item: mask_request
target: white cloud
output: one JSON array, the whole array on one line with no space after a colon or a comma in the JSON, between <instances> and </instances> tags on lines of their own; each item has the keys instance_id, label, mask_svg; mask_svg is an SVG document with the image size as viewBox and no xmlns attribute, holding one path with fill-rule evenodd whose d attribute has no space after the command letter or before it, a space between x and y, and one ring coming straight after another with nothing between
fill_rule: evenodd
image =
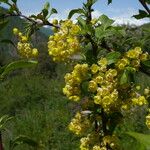
<instances>
[{"instance_id":1,"label":"white cloud","mask_svg":"<svg viewBox=\"0 0 150 150\"><path fill-rule=\"evenodd\" d=\"M115 21L114 25L115 23L115 25L120 24L118 25L126 24L139 26L145 23L146 23L150 22L146 19L137 20L137 19L129 17L113 17L113 18Z\"/></svg>"},{"instance_id":2,"label":"white cloud","mask_svg":"<svg viewBox=\"0 0 150 150\"><path fill-rule=\"evenodd\" d=\"M113 24L118 25L119 23L119 25L123 24L136 25L138 26L149 22L149 19L144 19L138 20L132 17L134 15L138 13L136 9L131 8L125 9L118 9L118 8L116 9L112 8L108 10L108 13L111 13L113 17L111 18L115 20L115 23ZM62 20L66 19L70 10L68 9L65 10L60 13L52 15L49 20L52 21L54 19ZM94 10L96 11L92 12L92 16L93 18L97 18L101 15L104 14L98 10ZM72 18L73 21L75 21L78 15L74 15ZM30 13L26 13L27 16L31 15ZM37 14L39 13L34 13Z\"/></svg>"},{"instance_id":3,"label":"white cloud","mask_svg":"<svg viewBox=\"0 0 150 150\"><path fill-rule=\"evenodd\" d=\"M99 11L97 10L96 10L92 12L92 16L93 18L97 18L101 15L103 14Z\"/></svg>"},{"instance_id":4,"label":"white cloud","mask_svg":"<svg viewBox=\"0 0 150 150\"><path fill-rule=\"evenodd\" d=\"M145 23L147 23L150 21L147 19L142 19L138 20L133 17L132 16L138 13L137 10L136 10L132 8L129 8L125 10L123 9L112 9L109 11L113 13L114 11L115 16L111 18L115 20L115 23L113 23L117 25L117 24L121 25L122 24L137 25L137 26L141 25Z\"/></svg>"}]
</instances>

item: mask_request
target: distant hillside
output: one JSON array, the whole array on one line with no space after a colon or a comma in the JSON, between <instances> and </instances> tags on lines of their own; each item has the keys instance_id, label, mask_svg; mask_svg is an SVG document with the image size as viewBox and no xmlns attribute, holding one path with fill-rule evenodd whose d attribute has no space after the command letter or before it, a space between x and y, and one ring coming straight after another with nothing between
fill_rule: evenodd
<instances>
[{"instance_id":1,"label":"distant hillside","mask_svg":"<svg viewBox=\"0 0 150 150\"><path fill-rule=\"evenodd\" d=\"M150 31L150 23L147 23L140 26L142 29L149 29Z\"/></svg>"},{"instance_id":2,"label":"distant hillside","mask_svg":"<svg viewBox=\"0 0 150 150\"><path fill-rule=\"evenodd\" d=\"M8 18L9 22L6 27L2 30L1 29L0 36L0 41L4 39L8 39L14 41L12 42L17 43L17 38L13 35L12 31L14 27L16 27L20 29L22 31L24 31L24 27L26 23L26 21L25 20L18 17L10 17ZM40 30L35 33L32 37L32 41L33 45L35 45L41 51L46 50L47 46L48 35L52 34L51 30L47 28L41 28ZM0 64L2 64L8 61L13 57L16 57L17 55L16 51L12 45L11 44L1 43L0 44ZM0 13L1 13L7 10L1 7L0 8Z\"/></svg>"},{"instance_id":3,"label":"distant hillside","mask_svg":"<svg viewBox=\"0 0 150 150\"><path fill-rule=\"evenodd\" d=\"M52 33L53 35L53 33L50 27L44 27L40 29L40 32L44 33L45 35L49 37Z\"/></svg>"}]
</instances>

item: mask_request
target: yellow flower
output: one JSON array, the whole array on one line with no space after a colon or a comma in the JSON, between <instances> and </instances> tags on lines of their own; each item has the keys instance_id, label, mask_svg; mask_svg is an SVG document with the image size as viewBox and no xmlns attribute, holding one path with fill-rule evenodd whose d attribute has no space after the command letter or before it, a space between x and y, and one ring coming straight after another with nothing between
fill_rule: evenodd
<instances>
[{"instance_id":1,"label":"yellow flower","mask_svg":"<svg viewBox=\"0 0 150 150\"><path fill-rule=\"evenodd\" d=\"M57 19L53 19L52 22L52 24L57 25L58 24L58 20Z\"/></svg>"},{"instance_id":2,"label":"yellow flower","mask_svg":"<svg viewBox=\"0 0 150 150\"><path fill-rule=\"evenodd\" d=\"M99 145L95 145L93 148L93 150L102 150Z\"/></svg>"},{"instance_id":3,"label":"yellow flower","mask_svg":"<svg viewBox=\"0 0 150 150\"><path fill-rule=\"evenodd\" d=\"M142 55L142 51L140 47L136 47L135 49L129 50L126 54L127 57L133 59L138 59L140 55L141 53Z\"/></svg>"},{"instance_id":4,"label":"yellow flower","mask_svg":"<svg viewBox=\"0 0 150 150\"><path fill-rule=\"evenodd\" d=\"M144 94L147 95L149 95L150 93L150 89L149 88L145 88L144 90Z\"/></svg>"},{"instance_id":5,"label":"yellow flower","mask_svg":"<svg viewBox=\"0 0 150 150\"><path fill-rule=\"evenodd\" d=\"M108 62L106 58L103 58L98 61L98 65L103 66L107 66Z\"/></svg>"},{"instance_id":6,"label":"yellow flower","mask_svg":"<svg viewBox=\"0 0 150 150\"><path fill-rule=\"evenodd\" d=\"M145 53L144 53L140 55L140 59L141 61L145 61L149 59L148 58L149 54L147 52Z\"/></svg>"},{"instance_id":7,"label":"yellow flower","mask_svg":"<svg viewBox=\"0 0 150 150\"><path fill-rule=\"evenodd\" d=\"M94 81L98 84L102 84L103 82L103 77L99 75L99 76L96 77Z\"/></svg>"},{"instance_id":8,"label":"yellow flower","mask_svg":"<svg viewBox=\"0 0 150 150\"><path fill-rule=\"evenodd\" d=\"M89 127L90 125L90 121L86 118L85 118L80 114L82 113L77 112L74 118L72 119L70 124L69 125L69 130L73 132L78 135L79 135L85 131L85 129Z\"/></svg>"},{"instance_id":9,"label":"yellow flower","mask_svg":"<svg viewBox=\"0 0 150 150\"><path fill-rule=\"evenodd\" d=\"M91 67L91 70L92 74L96 74L99 70L99 66L95 64L94 63Z\"/></svg>"},{"instance_id":10,"label":"yellow flower","mask_svg":"<svg viewBox=\"0 0 150 150\"><path fill-rule=\"evenodd\" d=\"M38 54L38 50L35 48L33 48L32 53L32 55L36 57Z\"/></svg>"},{"instance_id":11,"label":"yellow flower","mask_svg":"<svg viewBox=\"0 0 150 150\"><path fill-rule=\"evenodd\" d=\"M89 83L89 91L92 92L96 92L97 88L97 83L96 82L91 80Z\"/></svg>"},{"instance_id":12,"label":"yellow flower","mask_svg":"<svg viewBox=\"0 0 150 150\"><path fill-rule=\"evenodd\" d=\"M135 105L139 105L140 106L148 104L147 103L147 101L144 96L141 96L137 98L132 98L132 104Z\"/></svg>"},{"instance_id":13,"label":"yellow flower","mask_svg":"<svg viewBox=\"0 0 150 150\"><path fill-rule=\"evenodd\" d=\"M19 30L17 28L13 28L13 31L14 35L18 35Z\"/></svg>"},{"instance_id":14,"label":"yellow flower","mask_svg":"<svg viewBox=\"0 0 150 150\"><path fill-rule=\"evenodd\" d=\"M150 129L150 115L149 113L146 117L146 124L149 129Z\"/></svg>"},{"instance_id":15,"label":"yellow flower","mask_svg":"<svg viewBox=\"0 0 150 150\"><path fill-rule=\"evenodd\" d=\"M102 101L101 96L94 96L94 103L97 104L101 105Z\"/></svg>"}]
</instances>

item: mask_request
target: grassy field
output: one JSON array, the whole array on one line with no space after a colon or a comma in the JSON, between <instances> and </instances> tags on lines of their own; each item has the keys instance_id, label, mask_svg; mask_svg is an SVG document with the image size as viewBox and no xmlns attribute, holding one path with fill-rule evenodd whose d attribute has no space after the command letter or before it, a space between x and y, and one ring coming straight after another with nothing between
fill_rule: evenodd
<instances>
[{"instance_id":1,"label":"grassy field","mask_svg":"<svg viewBox=\"0 0 150 150\"><path fill-rule=\"evenodd\" d=\"M34 76L30 78L23 76L17 76L5 82L0 86L0 94L1 92L0 99L1 99L0 104L0 108L1 114L9 114L15 116L13 120L8 123L7 130L5 133L5 149L7 150L8 148L7 146L10 139L12 139L20 134L25 135L30 137L42 145L44 150L50 150L48 149L59 150L68 150L72 149L77 149L78 142L78 138L68 131L68 124L70 119L72 115L71 110L71 106L63 95L61 91L62 85L56 80L50 80L45 78L41 76ZM26 150L31 148L27 147L21 146L15 149L22 150Z\"/></svg>"}]
</instances>

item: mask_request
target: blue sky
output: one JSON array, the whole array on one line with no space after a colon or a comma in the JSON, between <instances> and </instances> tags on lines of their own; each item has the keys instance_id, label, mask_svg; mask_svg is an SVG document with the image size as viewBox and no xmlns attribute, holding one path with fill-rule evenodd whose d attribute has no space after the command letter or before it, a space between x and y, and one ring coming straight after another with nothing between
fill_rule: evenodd
<instances>
[{"instance_id":1,"label":"blue sky","mask_svg":"<svg viewBox=\"0 0 150 150\"><path fill-rule=\"evenodd\" d=\"M134 14L136 14L138 13L138 9L142 7L138 1L139 0L113 0L113 3L108 6L107 4L107 0L98 0L98 2L94 5L95 11L93 14L93 17L97 17L102 14L105 14L112 18L116 20L116 23L130 23L141 24L147 22L147 20L141 20L137 21L136 19L130 17ZM43 5L47 2L51 2L49 3L58 10L58 15L55 15L56 18L61 19L66 17L68 12L72 9L75 8L80 8L85 0L18 0L18 3L19 7L24 14L28 15L33 13L37 13L41 10Z\"/></svg>"}]
</instances>

